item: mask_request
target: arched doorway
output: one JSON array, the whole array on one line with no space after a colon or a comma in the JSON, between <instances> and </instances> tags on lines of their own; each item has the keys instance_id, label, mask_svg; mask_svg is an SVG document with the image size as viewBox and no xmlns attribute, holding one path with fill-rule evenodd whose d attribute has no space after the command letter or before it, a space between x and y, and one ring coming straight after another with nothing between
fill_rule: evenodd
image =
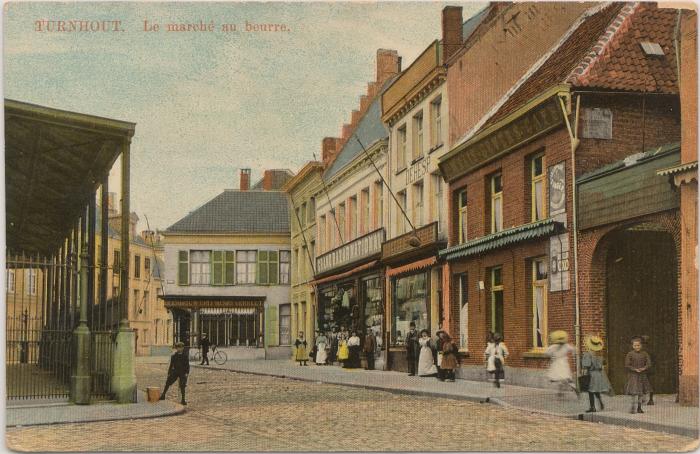
<instances>
[{"instance_id":1,"label":"arched doorway","mask_svg":"<svg viewBox=\"0 0 700 454\"><path fill-rule=\"evenodd\" d=\"M608 234L605 239L607 243L607 255L605 259L606 275L608 358L609 377L616 392L622 394L628 374L624 366L625 357L630 348L630 337L646 334L650 338L649 349L654 361L651 381L656 393L676 393L678 389L678 287L677 272L678 260L673 236L661 228L641 224L636 226Z\"/></svg>"}]
</instances>

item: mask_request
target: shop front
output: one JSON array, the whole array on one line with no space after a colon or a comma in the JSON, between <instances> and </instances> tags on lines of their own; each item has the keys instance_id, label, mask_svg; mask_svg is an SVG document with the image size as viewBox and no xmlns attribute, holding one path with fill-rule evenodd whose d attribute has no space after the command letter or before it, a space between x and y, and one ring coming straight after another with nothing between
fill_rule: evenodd
<instances>
[{"instance_id":1,"label":"shop front","mask_svg":"<svg viewBox=\"0 0 700 454\"><path fill-rule=\"evenodd\" d=\"M437 252L445 243L438 238L437 224L435 222L385 242L382 246L382 263L386 265L385 278L388 291L386 309L388 316L388 353L387 370L407 371L406 352L406 336L410 329L410 324L414 323L418 332L426 328L433 336L444 319L442 299L442 266L437 259Z\"/></svg>"},{"instance_id":2,"label":"shop front","mask_svg":"<svg viewBox=\"0 0 700 454\"><path fill-rule=\"evenodd\" d=\"M317 257L317 271L316 280L312 282L316 289L317 300L316 327L327 335L339 335L334 333L350 332L355 329L363 344L366 334L371 331L375 337L377 348L375 355L375 368L382 369L385 362L382 349L385 344L384 318L383 283L382 269L378 260L384 235L384 229L378 229Z\"/></svg>"}]
</instances>

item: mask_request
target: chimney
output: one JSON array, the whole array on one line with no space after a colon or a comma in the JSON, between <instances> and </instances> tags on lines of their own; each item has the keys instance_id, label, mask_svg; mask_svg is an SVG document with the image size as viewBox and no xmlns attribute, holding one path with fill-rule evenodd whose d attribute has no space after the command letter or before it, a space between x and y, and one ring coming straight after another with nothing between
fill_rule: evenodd
<instances>
[{"instance_id":1,"label":"chimney","mask_svg":"<svg viewBox=\"0 0 700 454\"><path fill-rule=\"evenodd\" d=\"M272 189L273 177L273 171L271 170L266 170L264 171L263 182L263 190L267 191Z\"/></svg>"},{"instance_id":2,"label":"chimney","mask_svg":"<svg viewBox=\"0 0 700 454\"><path fill-rule=\"evenodd\" d=\"M387 79L400 73L401 71L401 58L396 50L378 49L376 57L376 82L381 86Z\"/></svg>"},{"instance_id":3,"label":"chimney","mask_svg":"<svg viewBox=\"0 0 700 454\"><path fill-rule=\"evenodd\" d=\"M360 98L360 115L363 115L367 110L370 104L370 98L366 95L362 95Z\"/></svg>"},{"instance_id":4,"label":"chimney","mask_svg":"<svg viewBox=\"0 0 700 454\"><path fill-rule=\"evenodd\" d=\"M150 230L145 230L141 232L141 236L146 244L150 246L155 243L155 235L154 231Z\"/></svg>"},{"instance_id":5,"label":"chimney","mask_svg":"<svg viewBox=\"0 0 700 454\"><path fill-rule=\"evenodd\" d=\"M327 165L334 157L338 150L337 147L340 139L332 137L325 137L322 141L322 149L321 154L322 162Z\"/></svg>"},{"instance_id":6,"label":"chimney","mask_svg":"<svg viewBox=\"0 0 700 454\"><path fill-rule=\"evenodd\" d=\"M446 6L442 12L442 34L443 56L443 62L448 60L462 45L463 41L463 33L462 6Z\"/></svg>"},{"instance_id":7,"label":"chimney","mask_svg":"<svg viewBox=\"0 0 700 454\"><path fill-rule=\"evenodd\" d=\"M244 168L240 170L240 190L242 191L246 191L250 189L250 175L251 169L247 168Z\"/></svg>"}]
</instances>

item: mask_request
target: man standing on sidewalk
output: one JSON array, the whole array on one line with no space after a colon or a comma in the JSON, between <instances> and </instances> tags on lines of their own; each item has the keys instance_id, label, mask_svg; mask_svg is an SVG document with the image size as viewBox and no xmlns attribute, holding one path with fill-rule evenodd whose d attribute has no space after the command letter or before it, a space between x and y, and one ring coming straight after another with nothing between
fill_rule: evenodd
<instances>
[{"instance_id":1,"label":"man standing on sidewalk","mask_svg":"<svg viewBox=\"0 0 700 454\"><path fill-rule=\"evenodd\" d=\"M202 363L201 361L200 365L204 365L206 360L206 365L209 365L208 354L210 343L206 333L202 333L200 344L202 359Z\"/></svg>"},{"instance_id":2,"label":"man standing on sidewalk","mask_svg":"<svg viewBox=\"0 0 700 454\"><path fill-rule=\"evenodd\" d=\"M418 341L418 334L416 330L416 326L414 322L411 322L409 326L409 331L406 335L405 343L406 347L407 360L409 376L415 376L417 371L417 364L419 349L420 349Z\"/></svg>"},{"instance_id":3,"label":"man standing on sidewalk","mask_svg":"<svg viewBox=\"0 0 700 454\"><path fill-rule=\"evenodd\" d=\"M175 344L176 352L171 357L168 373L165 386L159 400L164 400L168 389L177 380L179 380L179 384L181 396L181 404L186 406L185 394L185 390L190 369L188 357L184 352L184 342L178 342Z\"/></svg>"},{"instance_id":4,"label":"man standing on sidewalk","mask_svg":"<svg viewBox=\"0 0 700 454\"><path fill-rule=\"evenodd\" d=\"M376 342L374 334L370 326L368 326L364 344L363 349L366 355L367 361L367 365L366 370L374 370L375 354L376 346Z\"/></svg>"}]
</instances>

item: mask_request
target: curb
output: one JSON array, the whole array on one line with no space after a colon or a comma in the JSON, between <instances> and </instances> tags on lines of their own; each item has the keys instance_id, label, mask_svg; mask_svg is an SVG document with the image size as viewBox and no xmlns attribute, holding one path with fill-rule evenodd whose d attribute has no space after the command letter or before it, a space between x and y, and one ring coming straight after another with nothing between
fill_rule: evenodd
<instances>
[{"instance_id":1,"label":"curb","mask_svg":"<svg viewBox=\"0 0 700 454\"><path fill-rule=\"evenodd\" d=\"M442 394L437 392L395 388L388 388L380 386L349 383L340 383L328 380L289 376L282 374L241 370L213 366L207 366L208 369L233 372L251 375L262 376L328 384L382 391L398 394L423 396L443 398L481 403L490 403L500 406L526 412L558 417L567 419L584 421L592 423L600 423L623 426L638 429L642 429L694 438L700 437L700 430L696 428L690 428L643 421L631 420L610 415L593 414L584 412L571 414L530 408L511 404L500 398L469 395ZM195 365L194 367L205 368L204 366Z\"/></svg>"}]
</instances>

